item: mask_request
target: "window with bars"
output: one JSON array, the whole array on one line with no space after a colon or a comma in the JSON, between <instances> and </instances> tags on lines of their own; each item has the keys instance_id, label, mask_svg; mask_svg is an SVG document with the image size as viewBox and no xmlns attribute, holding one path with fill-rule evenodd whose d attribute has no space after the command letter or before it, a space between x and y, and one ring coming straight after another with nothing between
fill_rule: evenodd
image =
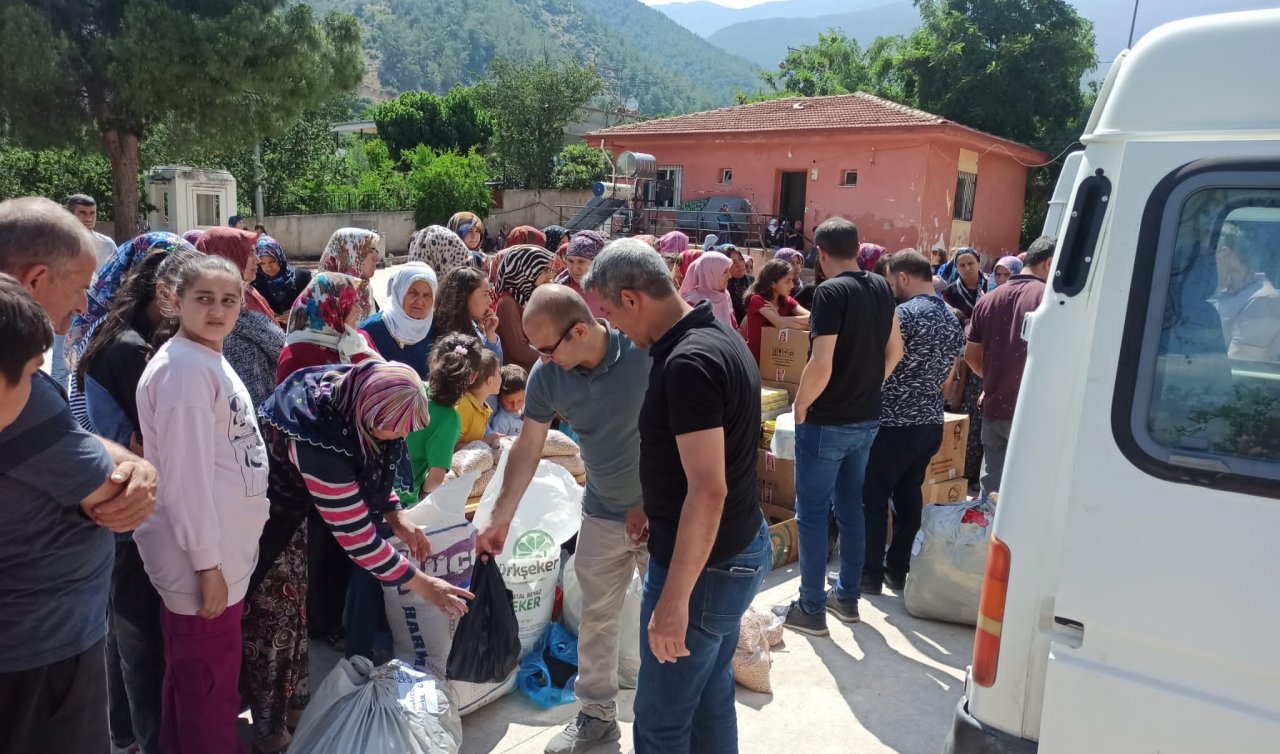
<instances>
[{"instance_id":1,"label":"window with bars","mask_svg":"<svg viewBox=\"0 0 1280 754\"><path fill-rule=\"evenodd\" d=\"M953 215L954 219L964 221L972 221L976 192L977 174L962 171L958 173Z\"/></svg>"}]
</instances>

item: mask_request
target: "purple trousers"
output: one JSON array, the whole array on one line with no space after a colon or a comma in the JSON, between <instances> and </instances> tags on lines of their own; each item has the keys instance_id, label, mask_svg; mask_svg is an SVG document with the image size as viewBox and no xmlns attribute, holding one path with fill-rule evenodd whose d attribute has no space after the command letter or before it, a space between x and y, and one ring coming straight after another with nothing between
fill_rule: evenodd
<instances>
[{"instance_id":1,"label":"purple trousers","mask_svg":"<svg viewBox=\"0 0 1280 754\"><path fill-rule=\"evenodd\" d=\"M246 750L237 733L240 702L238 687L242 647L241 623L244 605L242 601L228 607L222 615L211 621L198 616L175 614L162 605L161 618L166 664L162 692L161 746L165 754L240 754Z\"/></svg>"}]
</instances>

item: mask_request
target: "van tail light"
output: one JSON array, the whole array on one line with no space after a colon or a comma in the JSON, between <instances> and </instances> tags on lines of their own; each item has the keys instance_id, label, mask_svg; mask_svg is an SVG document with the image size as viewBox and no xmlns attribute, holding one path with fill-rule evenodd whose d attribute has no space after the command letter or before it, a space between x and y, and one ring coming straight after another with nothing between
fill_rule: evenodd
<instances>
[{"instance_id":1,"label":"van tail light","mask_svg":"<svg viewBox=\"0 0 1280 754\"><path fill-rule=\"evenodd\" d=\"M972 679L977 686L990 687L995 683L1010 569L1010 551L1005 544L993 536L990 541L976 631Z\"/></svg>"}]
</instances>

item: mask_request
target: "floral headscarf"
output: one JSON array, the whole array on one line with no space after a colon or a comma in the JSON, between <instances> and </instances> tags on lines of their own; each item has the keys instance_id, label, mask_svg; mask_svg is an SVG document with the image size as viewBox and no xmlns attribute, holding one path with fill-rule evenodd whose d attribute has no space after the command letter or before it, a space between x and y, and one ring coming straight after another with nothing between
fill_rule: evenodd
<instances>
[{"instance_id":1,"label":"floral headscarf","mask_svg":"<svg viewBox=\"0 0 1280 754\"><path fill-rule=\"evenodd\" d=\"M322 271L335 272L363 279L360 268L365 259L374 254L382 254L379 248L380 236L376 232L359 228L347 227L335 231L328 242L321 256L318 269ZM366 314L372 312L372 303L367 285L362 287L358 294L361 305Z\"/></svg>"},{"instance_id":2,"label":"floral headscarf","mask_svg":"<svg viewBox=\"0 0 1280 754\"><path fill-rule=\"evenodd\" d=\"M262 235L257 240L255 250L258 257L269 257L277 262L281 271L272 277L267 276L259 266L257 273L257 279L276 297L292 296L297 285L296 274L296 269L289 263L282 247L275 239L267 235Z\"/></svg>"},{"instance_id":3,"label":"floral headscarf","mask_svg":"<svg viewBox=\"0 0 1280 754\"><path fill-rule=\"evenodd\" d=\"M243 271L251 259L256 257L257 235L252 232L229 227L213 227L204 232L196 243L195 248L199 251L209 255L222 257L232 262L239 270ZM275 314L270 305L258 291L246 283L244 287L244 309L264 314L270 320L275 321Z\"/></svg>"},{"instance_id":4,"label":"floral headscarf","mask_svg":"<svg viewBox=\"0 0 1280 754\"><path fill-rule=\"evenodd\" d=\"M638 235L633 237L657 250L659 249L659 241L654 235Z\"/></svg>"},{"instance_id":5,"label":"floral headscarf","mask_svg":"<svg viewBox=\"0 0 1280 754\"><path fill-rule=\"evenodd\" d=\"M689 239L687 235L679 231L672 231L662 236L659 242L659 251L663 254L680 254L687 250L689 246Z\"/></svg>"},{"instance_id":6,"label":"floral headscarf","mask_svg":"<svg viewBox=\"0 0 1280 754\"><path fill-rule=\"evenodd\" d=\"M521 308L527 303L536 287L536 280L552 263L552 253L541 246L523 245L506 250L498 270L496 287L498 295L509 294Z\"/></svg>"},{"instance_id":7,"label":"floral headscarf","mask_svg":"<svg viewBox=\"0 0 1280 754\"><path fill-rule=\"evenodd\" d=\"M703 254L693 262L680 287L681 296L686 302L695 305L703 301L710 302L714 315L728 326L736 328L732 302L727 290L720 290L716 287L720 279L732 264L732 260L727 256L718 252L710 251Z\"/></svg>"},{"instance_id":8,"label":"floral headscarf","mask_svg":"<svg viewBox=\"0 0 1280 754\"><path fill-rule=\"evenodd\" d=\"M524 245L536 245L546 247L547 239L546 235L541 231L531 226L519 226L512 230L506 239L506 248L510 249L517 246Z\"/></svg>"},{"instance_id":9,"label":"floral headscarf","mask_svg":"<svg viewBox=\"0 0 1280 754\"><path fill-rule=\"evenodd\" d=\"M558 250L563 240L567 239L570 233L566 228L558 225L552 225L541 229L545 239L543 246L553 252Z\"/></svg>"},{"instance_id":10,"label":"floral headscarf","mask_svg":"<svg viewBox=\"0 0 1280 754\"><path fill-rule=\"evenodd\" d=\"M860 269L869 272L873 271L878 261L886 253L886 248L876 244L864 242L860 244L857 259Z\"/></svg>"},{"instance_id":11,"label":"floral headscarf","mask_svg":"<svg viewBox=\"0 0 1280 754\"><path fill-rule=\"evenodd\" d=\"M66 337L67 346L65 353L69 369L74 370L80 356L84 351L97 324L107 313L117 292L128 272L149 254L160 251L170 252L182 249L195 253L195 248L191 244L174 234L166 232L151 232L137 237L120 245L111 259L96 273L87 295L87 306L85 312L75 316Z\"/></svg>"},{"instance_id":12,"label":"floral headscarf","mask_svg":"<svg viewBox=\"0 0 1280 754\"><path fill-rule=\"evenodd\" d=\"M471 212L458 212L453 215L447 223L447 228L455 233L459 239L465 241L466 237L473 229L478 228L483 237L484 226L483 222L478 216ZM471 247L467 247L469 251Z\"/></svg>"},{"instance_id":13,"label":"floral headscarf","mask_svg":"<svg viewBox=\"0 0 1280 754\"><path fill-rule=\"evenodd\" d=\"M193 246L199 239L203 235L204 231L197 229L191 229L182 234L182 238Z\"/></svg>"},{"instance_id":14,"label":"floral headscarf","mask_svg":"<svg viewBox=\"0 0 1280 754\"><path fill-rule=\"evenodd\" d=\"M1006 256L999 259L995 266L998 267L1004 267L1010 271L1011 275L1017 275L1022 271L1024 264L1017 256Z\"/></svg>"},{"instance_id":15,"label":"floral headscarf","mask_svg":"<svg viewBox=\"0 0 1280 754\"><path fill-rule=\"evenodd\" d=\"M349 362L356 354L373 352L357 329L346 323L353 311L360 307L360 291L364 286L358 278L340 273L318 272L294 304L290 318L290 331L285 342L289 344L304 342L322 346L338 351L342 362Z\"/></svg>"},{"instance_id":16,"label":"floral headscarf","mask_svg":"<svg viewBox=\"0 0 1280 754\"><path fill-rule=\"evenodd\" d=\"M457 234L447 228L437 225L432 225L418 231L412 238L409 251L409 262L421 262L432 268L441 278L445 277L455 269L470 265L471 253Z\"/></svg>"},{"instance_id":17,"label":"floral headscarf","mask_svg":"<svg viewBox=\"0 0 1280 754\"><path fill-rule=\"evenodd\" d=\"M601 252L606 244L604 237L595 230L584 230L574 235L569 241L566 256L572 258L580 258L592 260Z\"/></svg>"},{"instance_id":18,"label":"floral headscarf","mask_svg":"<svg viewBox=\"0 0 1280 754\"><path fill-rule=\"evenodd\" d=\"M774 258L786 261L794 266L797 265L803 267L804 263L804 256L802 252L791 248L784 247L780 249L775 253ZM794 297L804 288L804 283L798 272L794 277L791 295Z\"/></svg>"}]
</instances>

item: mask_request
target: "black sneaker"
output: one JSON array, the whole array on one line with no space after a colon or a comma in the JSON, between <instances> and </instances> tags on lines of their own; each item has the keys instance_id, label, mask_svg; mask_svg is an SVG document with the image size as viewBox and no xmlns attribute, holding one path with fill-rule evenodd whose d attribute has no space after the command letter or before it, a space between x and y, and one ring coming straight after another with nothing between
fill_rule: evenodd
<instances>
[{"instance_id":1,"label":"black sneaker","mask_svg":"<svg viewBox=\"0 0 1280 754\"><path fill-rule=\"evenodd\" d=\"M813 614L806 613L800 606L799 602L795 601L786 606L777 606L771 609L773 613L785 619L784 626L798 632L814 636L829 636L825 612Z\"/></svg>"},{"instance_id":2,"label":"black sneaker","mask_svg":"<svg viewBox=\"0 0 1280 754\"><path fill-rule=\"evenodd\" d=\"M884 573L884 583L891 589L897 592L903 591L905 587L906 574L886 570Z\"/></svg>"},{"instance_id":3,"label":"black sneaker","mask_svg":"<svg viewBox=\"0 0 1280 754\"><path fill-rule=\"evenodd\" d=\"M843 622L848 624L859 623L860 619L857 599L847 600L838 598L835 588L827 591L826 610Z\"/></svg>"},{"instance_id":4,"label":"black sneaker","mask_svg":"<svg viewBox=\"0 0 1280 754\"><path fill-rule=\"evenodd\" d=\"M861 576L860 581L860 590L863 595L870 595L877 596L883 594L883 579L864 571Z\"/></svg>"}]
</instances>

